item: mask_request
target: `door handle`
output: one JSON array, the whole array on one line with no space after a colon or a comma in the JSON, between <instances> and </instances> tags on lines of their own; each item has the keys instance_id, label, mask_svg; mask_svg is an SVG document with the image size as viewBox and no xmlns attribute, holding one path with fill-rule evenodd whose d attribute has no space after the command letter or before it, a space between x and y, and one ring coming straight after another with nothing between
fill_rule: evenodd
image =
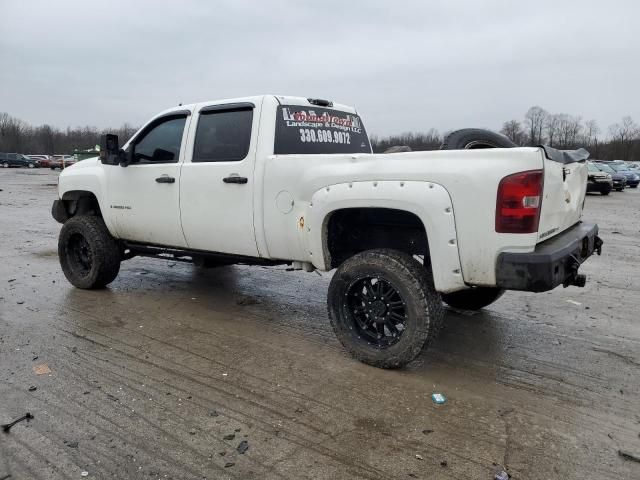
<instances>
[{"instance_id":1,"label":"door handle","mask_svg":"<svg viewBox=\"0 0 640 480\"><path fill-rule=\"evenodd\" d=\"M175 183L175 179L176 178L165 175L158 177L154 180L158 183Z\"/></svg>"},{"instance_id":2,"label":"door handle","mask_svg":"<svg viewBox=\"0 0 640 480\"><path fill-rule=\"evenodd\" d=\"M248 179L246 177L234 176L231 176L223 178L223 182L226 183L244 184L248 183Z\"/></svg>"}]
</instances>

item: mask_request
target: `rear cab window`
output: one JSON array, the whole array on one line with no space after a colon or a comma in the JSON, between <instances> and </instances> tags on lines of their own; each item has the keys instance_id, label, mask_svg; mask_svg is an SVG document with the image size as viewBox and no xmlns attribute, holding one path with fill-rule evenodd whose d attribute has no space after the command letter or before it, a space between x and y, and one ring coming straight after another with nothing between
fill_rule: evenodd
<instances>
[{"instance_id":1,"label":"rear cab window","mask_svg":"<svg viewBox=\"0 0 640 480\"><path fill-rule=\"evenodd\" d=\"M313 105L279 105L277 113L274 146L274 154L278 155L299 154L332 154L371 153L371 146L365 129L360 118L357 114Z\"/></svg>"},{"instance_id":2,"label":"rear cab window","mask_svg":"<svg viewBox=\"0 0 640 480\"><path fill-rule=\"evenodd\" d=\"M218 108L208 111L201 111L197 127L192 162L208 162L241 161L246 157L249 151L253 118L253 105L227 109Z\"/></svg>"}]
</instances>

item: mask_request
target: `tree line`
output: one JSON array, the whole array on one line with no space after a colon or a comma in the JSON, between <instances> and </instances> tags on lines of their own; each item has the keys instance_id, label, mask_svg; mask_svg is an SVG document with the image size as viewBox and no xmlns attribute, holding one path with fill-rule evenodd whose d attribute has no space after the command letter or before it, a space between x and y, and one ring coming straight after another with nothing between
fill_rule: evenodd
<instances>
[{"instance_id":1,"label":"tree line","mask_svg":"<svg viewBox=\"0 0 640 480\"><path fill-rule=\"evenodd\" d=\"M591 154L591 158L609 160L617 159L626 160L640 160L640 128L630 116L625 116L621 121L610 126L604 136L596 120L583 121L582 117L561 113L557 114L551 113L536 105L527 111L522 120L514 119L504 122L500 132L509 138L518 146L532 146L544 144L560 149L586 148ZM432 150L439 149L445 135L440 135L438 130L432 129L424 133L406 133L384 137L372 136L371 140L374 152L383 152L390 147L400 145L407 146L414 150Z\"/></svg>"},{"instance_id":2,"label":"tree line","mask_svg":"<svg viewBox=\"0 0 640 480\"><path fill-rule=\"evenodd\" d=\"M546 144L559 149L573 149L583 147L590 151L592 158L605 159L640 160L640 128L631 117L626 116L619 122L613 125L603 135L595 119L585 121L580 117L562 113L556 114L550 113L537 105L529 109L521 120L515 119L505 121L500 131L518 145L523 146ZM0 152L11 152L31 154L69 154L76 150L83 150L92 148L99 143L101 135L105 133L116 133L123 142L132 136L138 128L126 123L116 129L100 129L90 126L61 129L48 125L33 126L6 113L0 113ZM413 150L434 150L440 148L444 137L434 128L424 132L412 132L388 136L372 136L371 140L374 152L382 152L391 147L400 145L409 147Z\"/></svg>"},{"instance_id":3,"label":"tree line","mask_svg":"<svg viewBox=\"0 0 640 480\"><path fill-rule=\"evenodd\" d=\"M27 123L8 114L0 112L0 152L32 154L45 154L49 155L62 154L71 154L76 150L83 150L90 149L99 144L101 135L105 133L116 133L120 139L128 139L137 131L138 127L134 127L127 123L118 128L102 129L90 126L61 129L50 125L31 126Z\"/></svg>"}]
</instances>

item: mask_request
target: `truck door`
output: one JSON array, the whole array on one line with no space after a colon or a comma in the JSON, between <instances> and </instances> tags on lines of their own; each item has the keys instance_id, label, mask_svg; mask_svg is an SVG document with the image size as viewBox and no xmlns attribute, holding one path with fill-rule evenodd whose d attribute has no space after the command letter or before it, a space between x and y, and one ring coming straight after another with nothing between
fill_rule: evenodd
<instances>
[{"instance_id":1,"label":"truck door","mask_svg":"<svg viewBox=\"0 0 640 480\"><path fill-rule=\"evenodd\" d=\"M125 168L117 165L104 167L107 177L108 214L113 219L119 237L127 240L174 247L187 247L180 224L179 195L180 166L183 156L190 111L174 113L155 119L138 134L126 149L132 149L132 163Z\"/></svg>"},{"instance_id":2,"label":"truck door","mask_svg":"<svg viewBox=\"0 0 640 480\"><path fill-rule=\"evenodd\" d=\"M259 256L255 235L253 217L254 171L259 114L253 104L248 102L231 104L203 106L193 120L195 132L191 137L186 158L182 168L180 190L180 206L183 231L189 248L193 249L250 256Z\"/></svg>"}]
</instances>

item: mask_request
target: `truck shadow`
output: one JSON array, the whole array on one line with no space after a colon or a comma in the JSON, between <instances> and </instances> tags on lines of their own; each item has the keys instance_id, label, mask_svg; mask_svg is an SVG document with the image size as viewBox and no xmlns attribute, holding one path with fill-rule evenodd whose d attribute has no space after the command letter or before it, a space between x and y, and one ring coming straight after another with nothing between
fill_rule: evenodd
<instances>
[{"instance_id":1,"label":"truck shadow","mask_svg":"<svg viewBox=\"0 0 640 480\"><path fill-rule=\"evenodd\" d=\"M192 317L212 325L221 321L243 322L247 328L254 322L303 339L310 334L309 342L316 343L320 340L334 354L350 358L335 337L327 316L326 293L331 274L318 275L288 271L284 268L231 266L208 269L200 268L188 264L166 263L155 260L144 259L125 264L117 280L106 289L94 291L84 291L69 287L64 296L62 307L86 313L100 326L111 329L138 323L137 317L153 316L156 322L169 325L178 312L182 323L187 325ZM485 310L478 312L461 311L445 308L444 324L440 333L404 371L424 376L439 366L468 370L492 370L502 361L507 343L509 324L496 312ZM135 304L135 316L127 318L126 310Z\"/></svg>"},{"instance_id":2,"label":"truck shadow","mask_svg":"<svg viewBox=\"0 0 640 480\"><path fill-rule=\"evenodd\" d=\"M437 338L425 349L421 353L416 362L420 369L428 369L435 364L444 365L467 370L488 369L493 370L504 358L505 349L509 347L507 343L508 336L503 319L498 315L489 310L474 312L445 308L445 317L443 327Z\"/></svg>"}]
</instances>

